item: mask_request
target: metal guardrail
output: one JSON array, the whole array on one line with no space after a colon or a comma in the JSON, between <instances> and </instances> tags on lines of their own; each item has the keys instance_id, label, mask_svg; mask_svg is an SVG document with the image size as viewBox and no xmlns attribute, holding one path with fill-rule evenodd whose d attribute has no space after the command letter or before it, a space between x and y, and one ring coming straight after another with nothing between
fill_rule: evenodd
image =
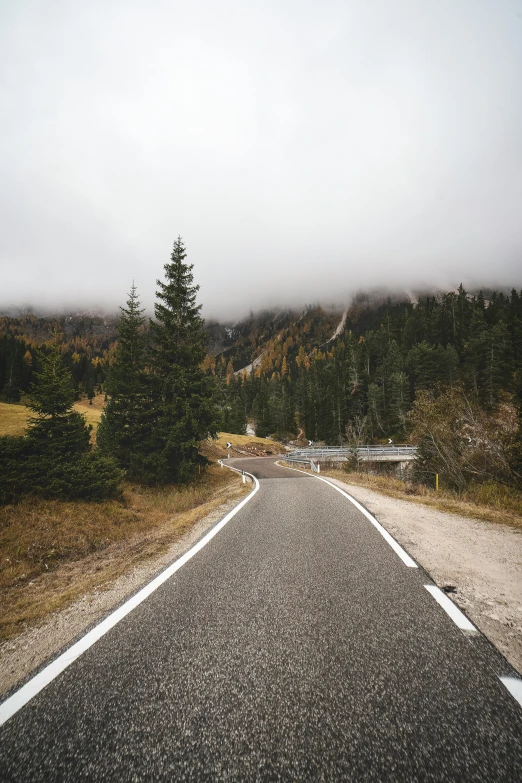
<instances>
[{"instance_id":1,"label":"metal guardrail","mask_svg":"<svg viewBox=\"0 0 522 783\"><path fill-rule=\"evenodd\" d=\"M337 456L346 457L353 455L354 450L350 448L344 448L329 447L321 449L316 449L312 448L306 449L299 449L289 453L286 458L294 459L301 458L308 460L315 458L326 459ZM392 457L403 456L415 456L417 451L417 447L405 445L399 446L372 446L366 445L358 448L357 453L361 456L388 456Z\"/></svg>"},{"instance_id":2,"label":"metal guardrail","mask_svg":"<svg viewBox=\"0 0 522 783\"><path fill-rule=\"evenodd\" d=\"M316 464L312 459L308 459L294 458L290 455L283 457L282 461L305 466L309 466L309 467L313 472L320 473L320 464L318 463Z\"/></svg>"}]
</instances>

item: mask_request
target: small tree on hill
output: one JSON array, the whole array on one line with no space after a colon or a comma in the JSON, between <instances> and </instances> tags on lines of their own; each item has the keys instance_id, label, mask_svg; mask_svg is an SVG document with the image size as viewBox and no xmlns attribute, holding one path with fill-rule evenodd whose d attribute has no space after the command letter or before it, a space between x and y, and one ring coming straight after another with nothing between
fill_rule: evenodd
<instances>
[{"instance_id":1,"label":"small tree on hill","mask_svg":"<svg viewBox=\"0 0 522 783\"><path fill-rule=\"evenodd\" d=\"M25 436L17 438L3 438L0 444L0 467L6 479L0 494L0 502L7 502L28 494L66 499L79 498L90 500L101 500L116 493L120 478L120 474L112 460L105 459L92 452L90 444L90 430L83 416L72 409L74 396L71 373L65 368L56 340L46 355L40 355L41 370L36 373L36 381L32 384L30 407L35 414L29 421L29 429Z\"/></svg>"}]
</instances>

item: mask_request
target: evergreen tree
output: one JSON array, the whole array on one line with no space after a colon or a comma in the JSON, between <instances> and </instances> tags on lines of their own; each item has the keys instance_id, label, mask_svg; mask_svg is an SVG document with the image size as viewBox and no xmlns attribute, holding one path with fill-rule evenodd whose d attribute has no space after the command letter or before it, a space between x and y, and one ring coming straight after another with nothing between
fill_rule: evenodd
<instances>
[{"instance_id":1,"label":"evergreen tree","mask_svg":"<svg viewBox=\"0 0 522 783\"><path fill-rule=\"evenodd\" d=\"M41 368L31 389L30 409L36 414L30 418L27 435L18 438L6 437L0 440L0 469L5 478L0 495L0 501L5 503L29 493L47 497L66 499L80 498L90 500L101 500L116 494L121 475L112 460L101 457L92 451L90 444L90 428L82 415L72 409L74 397L71 374L64 365L56 339L47 354L40 357Z\"/></svg>"},{"instance_id":2,"label":"evergreen tree","mask_svg":"<svg viewBox=\"0 0 522 783\"><path fill-rule=\"evenodd\" d=\"M156 320L150 322L152 342L151 361L153 376L153 401L155 418L146 449L146 459L142 461L145 480L154 483L165 483L191 480L198 466L207 461L198 453L199 441L216 434L219 417L214 379L211 375L205 374L201 366L206 354L203 321L200 315L201 305L196 305L196 297L199 286L193 284L192 266L185 262L186 254L182 240L179 236L174 244L170 262L164 265L166 281L157 281L158 288L155 309Z\"/></svg>"},{"instance_id":3,"label":"evergreen tree","mask_svg":"<svg viewBox=\"0 0 522 783\"><path fill-rule=\"evenodd\" d=\"M258 388L253 404L252 409L255 420L255 428L256 436L261 437L267 437L271 435L275 428L272 419L272 413L270 405L268 383L263 376L259 381Z\"/></svg>"},{"instance_id":4,"label":"evergreen tree","mask_svg":"<svg viewBox=\"0 0 522 783\"><path fill-rule=\"evenodd\" d=\"M108 399L97 433L97 444L101 451L114 457L130 478L141 479L143 447L149 436L150 427L154 420L151 399L149 378L145 370L145 335L143 329L145 320L135 286L133 282L126 308L120 307L121 313L118 325L118 342L114 359L108 374L105 387Z\"/></svg>"},{"instance_id":5,"label":"evergreen tree","mask_svg":"<svg viewBox=\"0 0 522 783\"><path fill-rule=\"evenodd\" d=\"M219 425L221 430L228 433L241 434L246 434L247 421L246 408L246 401L243 391L242 379L232 375L223 376L220 372L216 379L218 391L219 404L221 415Z\"/></svg>"},{"instance_id":6,"label":"evergreen tree","mask_svg":"<svg viewBox=\"0 0 522 783\"><path fill-rule=\"evenodd\" d=\"M405 436L407 415L410 403L409 399L408 380L406 374L402 372L392 373L389 379L389 391L388 395L389 399L389 410L390 432L397 436L401 439Z\"/></svg>"}]
</instances>

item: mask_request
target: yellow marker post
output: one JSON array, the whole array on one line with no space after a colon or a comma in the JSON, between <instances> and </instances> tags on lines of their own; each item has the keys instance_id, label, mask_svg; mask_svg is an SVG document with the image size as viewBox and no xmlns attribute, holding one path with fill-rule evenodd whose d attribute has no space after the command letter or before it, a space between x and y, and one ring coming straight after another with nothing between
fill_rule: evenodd
<instances>
[{"instance_id":1,"label":"yellow marker post","mask_svg":"<svg viewBox=\"0 0 522 783\"><path fill-rule=\"evenodd\" d=\"M436 492L438 492L439 486L439 475L437 472L435 475L435 486Z\"/></svg>"}]
</instances>

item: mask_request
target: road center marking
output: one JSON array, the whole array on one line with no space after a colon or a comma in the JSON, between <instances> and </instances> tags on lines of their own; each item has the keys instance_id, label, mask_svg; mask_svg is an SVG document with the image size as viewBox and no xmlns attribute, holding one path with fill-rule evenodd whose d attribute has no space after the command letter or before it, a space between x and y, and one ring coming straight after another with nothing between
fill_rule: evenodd
<instances>
[{"instance_id":1,"label":"road center marking","mask_svg":"<svg viewBox=\"0 0 522 783\"><path fill-rule=\"evenodd\" d=\"M258 480L253 475L248 473L255 483L255 487L248 496L244 499L219 522L197 543L123 604L31 679L11 696L0 705L0 727L7 721L86 651L134 609L144 601L206 545L253 497L258 491L260 487Z\"/></svg>"},{"instance_id":2,"label":"road center marking","mask_svg":"<svg viewBox=\"0 0 522 783\"><path fill-rule=\"evenodd\" d=\"M522 707L522 679L514 677L506 676L500 676L499 678L510 693L516 700Z\"/></svg>"}]
</instances>

